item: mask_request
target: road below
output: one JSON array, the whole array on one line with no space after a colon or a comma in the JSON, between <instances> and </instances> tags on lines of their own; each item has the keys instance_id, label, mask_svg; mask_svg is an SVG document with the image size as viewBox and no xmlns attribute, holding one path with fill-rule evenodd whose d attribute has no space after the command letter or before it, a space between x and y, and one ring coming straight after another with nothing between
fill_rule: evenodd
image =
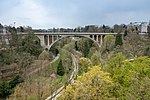
<instances>
[{"instance_id":1,"label":"road below","mask_svg":"<svg viewBox=\"0 0 150 100\"><path fill-rule=\"evenodd\" d=\"M72 60L73 62L73 67L74 65L73 71L68 81L72 84L73 83L75 78L76 78L78 71L78 60L75 55L71 53ZM65 88L64 84L62 87L61 87L57 90L50 96L46 99L44 100L55 100L59 97L60 97L63 92L63 91Z\"/></svg>"}]
</instances>

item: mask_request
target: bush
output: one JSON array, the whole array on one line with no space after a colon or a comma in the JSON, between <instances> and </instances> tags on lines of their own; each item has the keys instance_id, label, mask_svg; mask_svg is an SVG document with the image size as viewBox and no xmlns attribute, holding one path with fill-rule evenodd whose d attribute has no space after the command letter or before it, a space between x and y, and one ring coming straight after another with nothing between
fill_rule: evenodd
<instances>
[{"instance_id":1,"label":"bush","mask_svg":"<svg viewBox=\"0 0 150 100\"><path fill-rule=\"evenodd\" d=\"M60 60L60 61L57 68L57 74L61 76L63 76L65 74L65 70L62 64L62 60Z\"/></svg>"},{"instance_id":2,"label":"bush","mask_svg":"<svg viewBox=\"0 0 150 100\"><path fill-rule=\"evenodd\" d=\"M11 90L9 86L8 82L4 81L2 82L0 82L0 99L5 99L11 94Z\"/></svg>"},{"instance_id":3,"label":"bush","mask_svg":"<svg viewBox=\"0 0 150 100\"><path fill-rule=\"evenodd\" d=\"M19 75L18 75L13 78L15 79L10 80L9 83L10 89L12 89L18 84L22 82L23 82L23 78Z\"/></svg>"},{"instance_id":4,"label":"bush","mask_svg":"<svg viewBox=\"0 0 150 100\"><path fill-rule=\"evenodd\" d=\"M17 85L22 82L23 82L23 78L19 75L16 75L12 80L8 81L4 81L0 82L0 99L6 99L13 91L13 90L16 86Z\"/></svg>"}]
</instances>

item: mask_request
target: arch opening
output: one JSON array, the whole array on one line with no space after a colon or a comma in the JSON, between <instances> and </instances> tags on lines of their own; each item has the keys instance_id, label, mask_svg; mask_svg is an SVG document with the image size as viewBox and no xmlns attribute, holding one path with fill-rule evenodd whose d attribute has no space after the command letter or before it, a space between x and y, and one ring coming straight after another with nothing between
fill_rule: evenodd
<instances>
[{"instance_id":1,"label":"arch opening","mask_svg":"<svg viewBox=\"0 0 150 100\"><path fill-rule=\"evenodd\" d=\"M101 47L99 43L100 42L95 41L92 37L91 39L91 36L80 36L75 35L71 36L58 36L58 38L48 46L48 49L49 51L54 44L55 46L55 42L56 44L57 42L63 40L61 39L69 38L73 39L76 40L74 39L86 38L92 41L93 41L93 42L99 49Z\"/></svg>"}]
</instances>

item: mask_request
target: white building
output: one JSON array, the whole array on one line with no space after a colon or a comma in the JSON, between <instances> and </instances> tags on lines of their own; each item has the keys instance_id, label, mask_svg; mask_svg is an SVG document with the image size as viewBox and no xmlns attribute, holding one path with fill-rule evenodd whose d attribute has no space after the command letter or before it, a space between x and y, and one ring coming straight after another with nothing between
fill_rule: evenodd
<instances>
[{"instance_id":1,"label":"white building","mask_svg":"<svg viewBox=\"0 0 150 100\"><path fill-rule=\"evenodd\" d=\"M146 23L141 23L140 25L140 29L139 29L141 33L147 33L147 28L148 24Z\"/></svg>"},{"instance_id":2,"label":"white building","mask_svg":"<svg viewBox=\"0 0 150 100\"><path fill-rule=\"evenodd\" d=\"M133 25L131 26L135 26L138 30L139 33L147 33L147 30L148 22L135 22L131 24Z\"/></svg>"}]
</instances>

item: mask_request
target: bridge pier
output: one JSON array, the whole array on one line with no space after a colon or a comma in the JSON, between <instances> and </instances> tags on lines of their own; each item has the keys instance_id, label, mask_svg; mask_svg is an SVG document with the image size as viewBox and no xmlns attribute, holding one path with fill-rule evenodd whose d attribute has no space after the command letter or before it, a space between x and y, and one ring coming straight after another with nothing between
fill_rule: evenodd
<instances>
[{"instance_id":1,"label":"bridge pier","mask_svg":"<svg viewBox=\"0 0 150 100\"><path fill-rule=\"evenodd\" d=\"M95 40L94 37L94 35L92 35L92 39Z\"/></svg>"},{"instance_id":2,"label":"bridge pier","mask_svg":"<svg viewBox=\"0 0 150 100\"><path fill-rule=\"evenodd\" d=\"M102 46L103 42L103 35L101 35L100 38L101 38L100 41L100 46Z\"/></svg>"},{"instance_id":3,"label":"bridge pier","mask_svg":"<svg viewBox=\"0 0 150 100\"><path fill-rule=\"evenodd\" d=\"M54 41L54 36L52 34L52 44Z\"/></svg>"},{"instance_id":4,"label":"bridge pier","mask_svg":"<svg viewBox=\"0 0 150 100\"><path fill-rule=\"evenodd\" d=\"M48 47L50 45L49 34L48 36Z\"/></svg>"},{"instance_id":5,"label":"bridge pier","mask_svg":"<svg viewBox=\"0 0 150 100\"><path fill-rule=\"evenodd\" d=\"M99 42L98 38L99 36L100 35L96 35L96 41Z\"/></svg>"},{"instance_id":6,"label":"bridge pier","mask_svg":"<svg viewBox=\"0 0 150 100\"><path fill-rule=\"evenodd\" d=\"M60 39L59 38L58 34L56 37L57 37L56 40Z\"/></svg>"},{"instance_id":7,"label":"bridge pier","mask_svg":"<svg viewBox=\"0 0 150 100\"><path fill-rule=\"evenodd\" d=\"M45 47L45 42L44 35L37 35L37 36L40 40L40 45L43 47Z\"/></svg>"}]
</instances>

